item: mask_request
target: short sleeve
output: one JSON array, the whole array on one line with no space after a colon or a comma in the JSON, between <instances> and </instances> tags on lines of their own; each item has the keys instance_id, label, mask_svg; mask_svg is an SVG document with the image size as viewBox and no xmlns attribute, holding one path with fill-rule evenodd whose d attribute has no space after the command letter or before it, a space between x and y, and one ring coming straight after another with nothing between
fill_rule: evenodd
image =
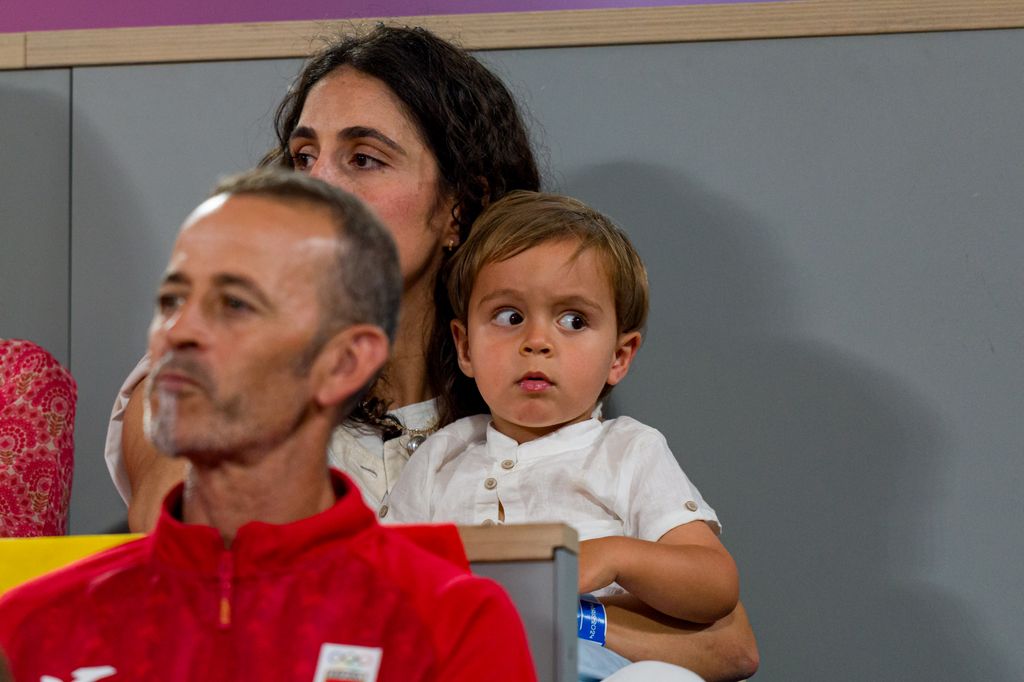
<instances>
[{"instance_id":1,"label":"short sleeve","mask_svg":"<svg viewBox=\"0 0 1024 682\"><path fill-rule=\"evenodd\" d=\"M699 491L683 471L662 434L656 430L628 418L629 423L620 435L626 440L626 454L621 460L619 499L618 504L622 507L625 535L655 542L668 531L678 526L695 521L706 521L716 534L721 533L721 526L714 510L703 498Z\"/></svg>"}]
</instances>

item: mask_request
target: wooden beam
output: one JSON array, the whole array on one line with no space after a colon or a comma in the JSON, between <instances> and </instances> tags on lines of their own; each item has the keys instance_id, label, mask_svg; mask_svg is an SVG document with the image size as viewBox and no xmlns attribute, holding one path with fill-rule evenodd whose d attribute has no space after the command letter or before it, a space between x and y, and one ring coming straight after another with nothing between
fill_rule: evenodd
<instances>
[{"instance_id":1,"label":"wooden beam","mask_svg":"<svg viewBox=\"0 0 1024 682\"><path fill-rule=\"evenodd\" d=\"M13 34L0 34L0 70L21 69L25 68L25 52L26 34L18 33Z\"/></svg>"},{"instance_id":2,"label":"wooden beam","mask_svg":"<svg viewBox=\"0 0 1024 682\"><path fill-rule=\"evenodd\" d=\"M778 2L615 9L551 11L404 17L385 21L398 24L421 25L474 50L648 43L1005 28L1024 28L1024 2L1017 0L785 0ZM321 38L337 31L372 26L377 19L330 22L304 21L34 32L25 34L24 66L30 68L91 65L291 57L305 57ZM5 68L20 68L12 57Z\"/></svg>"},{"instance_id":3,"label":"wooden beam","mask_svg":"<svg viewBox=\"0 0 1024 682\"><path fill-rule=\"evenodd\" d=\"M553 558L556 549L563 548L576 554L579 546L577 532L572 528L564 524L522 524L524 525L458 526L469 562L521 561L530 560L548 560Z\"/></svg>"}]
</instances>

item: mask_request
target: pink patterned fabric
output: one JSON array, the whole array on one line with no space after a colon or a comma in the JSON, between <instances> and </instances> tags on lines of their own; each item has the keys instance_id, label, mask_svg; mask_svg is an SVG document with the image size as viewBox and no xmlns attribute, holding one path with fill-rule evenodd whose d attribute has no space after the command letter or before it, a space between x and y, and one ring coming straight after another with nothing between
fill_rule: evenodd
<instances>
[{"instance_id":1,"label":"pink patterned fabric","mask_svg":"<svg viewBox=\"0 0 1024 682\"><path fill-rule=\"evenodd\" d=\"M73 469L73 431L77 390L74 379L47 351L28 341L0 339L0 537L22 537L66 534Z\"/></svg>"}]
</instances>

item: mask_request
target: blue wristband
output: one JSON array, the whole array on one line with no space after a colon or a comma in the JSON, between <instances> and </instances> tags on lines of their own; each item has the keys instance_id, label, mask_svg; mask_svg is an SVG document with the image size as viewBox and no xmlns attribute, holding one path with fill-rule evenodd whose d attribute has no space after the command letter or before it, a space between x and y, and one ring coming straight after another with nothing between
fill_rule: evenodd
<instances>
[{"instance_id":1,"label":"blue wristband","mask_svg":"<svg viewBox=\"0 0 1024 682\"><path fill-rule=\"evenodd\" d=\"M595 642L605 647L607 625L606 612L605 606L592 597L587 595L580 598L578 607L577 618L578 638Z\"/></svg>"}]
</instances>

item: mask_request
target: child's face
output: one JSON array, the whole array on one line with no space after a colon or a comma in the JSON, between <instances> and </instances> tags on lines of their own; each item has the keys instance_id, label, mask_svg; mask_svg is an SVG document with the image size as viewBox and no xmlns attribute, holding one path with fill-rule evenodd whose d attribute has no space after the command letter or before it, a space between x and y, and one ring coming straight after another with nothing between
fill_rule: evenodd
<instances>
[{"instance_id":1,"label":"child's face","mask_svg":"<svg viewBox=\"0 0 1024 682\"><path fill-rule=\"evenodd\" d=\"M561 427L588 419L605 384L617 384L625 375L641 341L638 331L619 335L611 283L599 254L590 248L573 258L579 243L574 240L543 243L509 259L484 265L478 274L469 301L466 325L456 320L452 326L462 371L475 379L480 393L490 408L495 428L521 443L538 438Z\"/></svg>"}]
</instances>

